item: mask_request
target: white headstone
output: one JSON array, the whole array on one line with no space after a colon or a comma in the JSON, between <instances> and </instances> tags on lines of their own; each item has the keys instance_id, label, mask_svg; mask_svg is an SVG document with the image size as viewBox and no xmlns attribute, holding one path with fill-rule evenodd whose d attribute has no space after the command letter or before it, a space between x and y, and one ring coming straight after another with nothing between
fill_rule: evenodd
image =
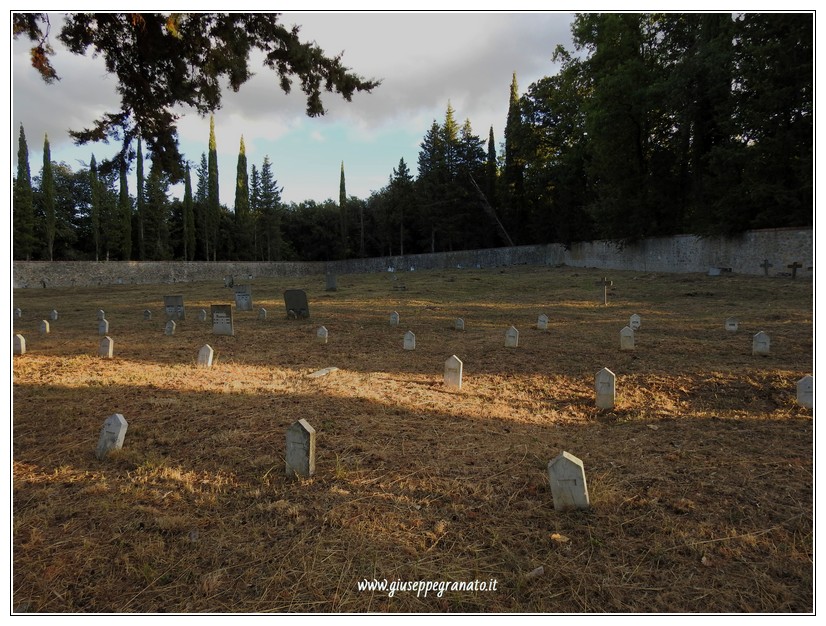
<instances>
[{"instance_id":1,"label":"white headstone","mask_svg":"<svg viewBox=\"0 0 826 626\"><path fill-rule=\"evenodd\" d=\"M337 291L337 278L335 274L327 273L326 276L326 291Z\"/></svg>"},{"instance_id":2,"label":"white headstone","mask_svg":"<svg viewBox=\"0 0 826 626\"><path fill-rule=\"evenodd\" d=\"M601 409L610 409L614 407L616 393L615 386L616 376L611 370L604 368L595 375L596 406Z\"/></svg>"},{"instance_id":3,"label":"white headstone","mask_svg":"<svg viewBox=\"0 0 826 626\"><path fill-rule=\"evenodd\" d=\"M104 310L101 309L97 311L97 318L98 320L102 320L105 319L105 314Z\"/></svg>"},{"instance_id":4,"label":"white headstone","mask_svg":"<svg viewBox=\"0 0 826 626\"><path fill-rule=\"evenodd\" d=\"M13 338L13 354L25 354L26 350L26 344L25 339L22 335L16 334Z\"/></svg>"},{"instance_id":5,"label":"white headstone","mask_svg":"<svg viewBox=\"0 0 826 626\"><path fill-rule=\"evenodd\" d=\"M174 335L176 328L176 323L175 321L170 319L167 323L165 327L165 335L169 336Z\"/></svg>"},{"instance_id":6,"label":"white headstone","mask_svg":"<svg viewBox=\"0 0 826 626\"><path fill-rule=\"evenodd\" d=\"M633 331L639 330L641 323L641 317L637 314L632 314L630 317L629 326Z\"/></svg>"},{"instance_id":7,"label":"white headstone","mask_svg":"<svg viewBox=\"0 0 826 626\"><path fill-rule=\"evenodd\" d=\"M106 336L100 340L99 345L99 356L106 358L113 358L113 341L110 337Z\"/></svg>"},{"instance_id":8,"label":"white headstone","mask_svg":"<svg viewBox=\"0 0 826 626\"><path fill-rule=\"evenodd\" d=\"M201 309L198 314L198 317L199 321L204 322L207 320L208 315L205 309Z\"/></svg>"},{"instance_id":9,"label":"white headstone","mask_svg":"<svg viewBox=\"0 0 826 626\"><path fill-rule=\"evenodd\" d=\"M258 319L261 320L265 320L267 317L267 311L266 309L262 307L263 308L259 308L258 315Z\"/></svg>"},{"instance_id":10,"label":"white headstone","mask_svg":"<svg viewBox=\"0 0 826 626\"><path fill-rule=\"evenodd\" d=\"M809 375L806 375L797 382L797 399L798 403L807 408L812 409L814 408L814 395L813 376Z\"/></svg>"},{"instance_id":11,"label":"white headstone","mask_svg":"<svg viewBox=\"0 0 826 626\"><path fill-rule=\"evenodd\" d=\"M19 319L20 318L22 318L22 310L19 308L15 308L14 313L15 317Z\"/></svg>"},{"instance_id":12,"label":"white headstone","mask_svg":"<svg viewBox=\"0 0 826 626\"><path fill-rule=\"evenodd\" d=\"M399 316L398 312L392 312L390 316L390 325L393 326L398 326L399 324Z\"/></svg>"},{"instance_id":13,"label":"white headstone","mask_svg":"<svg viewBox=\"0 0 826 626\"><path fill-rule=\"evenodd\" d=\"M737 318L728 318L725 322L725 329L730 332L736 332L738 329L738 322Z\"/></svg>"},{"instance_id":14,"label":"white headstone","mask_svg":"<svg viewBox=\"0 0 826 626\"><path fill-rule=\"evenodd\" d=\"M537 325L538 330L547 330L548 326L549 319L547 315L543 314L538 316Z\"/></svg>"},{"instance_id":15,"label":"white headstone","mask_svg":"<svg viewBox=\"0 0 826 626\"><path fill-rule=\"evenodd\" d=\"M405 350L415 350L416 342L415 334L411 331L407 331L404 336L404 341L403 346Z\"/></svg>"},{"instance_id":16,"label":"white headstone","mask_svg":"<svg viewBox=\"0 0 826 626\"><path fill-rule=\"evenodd\" d=\"M211 368L213 361L214 351L212 347L206 344L201 347L198 353L198 358L197 363L198 367Z\"/></svg>"},{"instance_id":17,"label":"white headstone","mask_svg":"<svg viewBox=\"0 0 826 626\"><path fill-rule=\"evenodd\" d=\"M290 477L297 476L305 478L311 477L315 472L315 453L316 431L306 420L300 419L291 425L286 432L286 474Z\"/></svg>"},{"instance_id":18,"label":"white headstone","mask_svg":"<svg viewBox=\"0 0 826 626\"><path fill-rule=\"evenodd\" d=\"M564 451L548 463L547 469L555 510L560 511L589 508L589 498L583 464L580 459Z\"/></svg>"},{"instance_id":19,"label":"white headstone","mask_svg":"<svg viewBox=\"0 0 826 626\"><path fill-rule=\"evenodd\" d=\"M146 309L143 314L144 318L144 320L151 320L152 316L152 311L148 309Z\"/></svg>"},{"instance_id":20,"label":"white headstone","mask_svg":"<svg viewBox=\"0 0 826 626\"><path fill-rule=\"evenodd\" d=\"M50 314L50 318L53 322L54 321L58 320L58 314L57 310L52 310Z\"/></svg>"},{"instance_id":21,"label":"white headstone","mask_svg":"<svg viewBox=\"0 0 826 626\"><path fill-rule=\"evenodd\" d=\"M458 317L455 321L454 326L455 330L464 331L465 329L465 323L463 319Z\"/></svg>"},{"instance_id":22,"label":"white headstone","mask_svg":"<svg viewBox=\"0 0 826 626\"><path fill-rule=\"evenodd\" d=\"M105 457L113 450L121 449L123 444L128 425L122 414L114 414L105 419L96 450L96 457L101 460Z\"/></svg>"},{"instance_id":23,"label":"white headstone","mask_svg":"<svg viewBox=\"0 0 826 626\"><path fill-rule=\"evenodd\" d=\"M519 332L513 325L505 332L505 347L518 347L519 336Z\"/></svg>"},{"instance_id":24,"label":"white headstone","mask_svg":"<svg viewBox=\"0 0 826 626\"><path fill-rule=\"evenodd\" d=\"M99 335L107 335L109 332L109 324L108 320L104 319L100 319L98 323L98 331Z\"/></svg>"},{"instance_id":25,"label":"white headstone","mask_svg":"<svg viewBox=\"0 0 826 626\"><path fill-rule=\"evenodd\" d=\"M321 327L317 329L316 336L317 342L324 344L328 343L328 331L325 326L321 326Z\"/></svg>"},{"instance_id":26,"label":"white headstone","mask_svg":"<svg viewBox=\"0 0 826 626\"><path fill-rule=\"evenodd\" d=\"M42 320L39 325L39 330L41 334L49 334L50 330L50 326L48 321L46 320Z\"/></svg>"},{"instance_id":27,"label":"white headstone","mask_svg":"<svg viewBox=\"0 0 826 626\"><path fill-rule=\"evenodd\" d=\"M630 327L626 326L620 332L620 346L621 350L634 350L634 331Z\"/></svg>"},{"instance_id":28,"label":"white headstone","mask_svg":"<svg viewBox=\"0 0 826 626\"><path fill-rule=\"evenodd\" d=\"M444 380L446 386L461 389L462 385L463 363L456 355L453 355L445 361Z\"/></svg>"},{"instance_id":29,"label":"white headstone","mask_svg":"<svg viewBox=\"0 0 826 626\"><path fill-rule=\"evenodd\" d=\"M753 355L768 355L770 352L770 337L765 332L761 331L753 336Z\"/></svg>"}]
</instances>

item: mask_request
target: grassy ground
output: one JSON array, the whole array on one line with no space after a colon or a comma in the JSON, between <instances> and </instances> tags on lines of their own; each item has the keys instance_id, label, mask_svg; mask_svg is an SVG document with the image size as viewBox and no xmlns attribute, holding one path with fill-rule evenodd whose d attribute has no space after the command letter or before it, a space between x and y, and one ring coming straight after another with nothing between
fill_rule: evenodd
<instances>
[{"instance_id":1,"label":"grassy ground","mask_svg":"<svg viewBox=\"0 0 826 626\"><path fill-rule=\"evenodd\" d=\"M324 277L253 283L254 312L235 312L235 337L214 336L197 310L232 301L232 291L210 283L14 291L14 306L24 310L12 327L26 337L28 352L13 361L13 609L18 612L813 612L813 414L795 401L795 383L813 368L812 281L757 277L607 273L614 283L604 307L595 269L523 268L338 276L338 292L324 292ZM564 450L583 459L592 508L574 512L555 512L546 471L547 462ZM302 417L318 431L316 475L308 480L289 480L284 470L285 429ZM496 581L496 591L395 592L358 590L362 580ZM101 462L93 455L103 420L117 411L129 422L124 448ZM605 366L617 375L617 401L614 410L595 409L594 374ZM286 288L306 288L312 312L309 320L287 320L281 295ZM188 312L174 336L164 336L163 295L183 294ZM113 360L98 358L97 309L105 309L115 347ZM443 361L454 353L465 362L462 390L444 387ZM643 317L634 352L619 351L619 332L634 312ZM771 355L752 356L752 336L761 329L771 336ZM212 369L196 368L197 350L207 342L216 350ZM53 309L60 311L49 335L39 335L36 326ZM513 324L520 332L518 348L504 348L504 332ZM402 350L406 330L416 333L416 350ZM738 333L726 332L723 322L732 315L740 320ZM332 365L339 370L314 380L306 375ZM321 324L330 331L326 346L314 341ZM541 312L551 318L547 332L535 328ZM465 332L452 329L457 316L465 319ZM401 314L398 328L388 324L393 310ZM259 305L268 308L267 320L256 319Z\"/></svg>"}]
</instances>

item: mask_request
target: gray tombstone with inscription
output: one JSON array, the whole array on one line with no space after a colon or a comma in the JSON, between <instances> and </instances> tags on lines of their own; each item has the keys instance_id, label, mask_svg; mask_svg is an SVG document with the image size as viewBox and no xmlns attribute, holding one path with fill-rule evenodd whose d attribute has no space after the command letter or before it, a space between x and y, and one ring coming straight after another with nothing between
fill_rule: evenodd
<instances>
[{"instance_id":1,"label":"gray tombstone with inscription","mask_svg":"<svg viewBox=\"0 0 826 626\"><path fill-rule=\"evenodd\" d=\"M113 414L105 420L101 431L96 451L96 457L101 460L104 458L113 450L121 449L123 444L128 425L122 414Z\"/></svg>"},{"instance_id":2,"label":"gray tombstone with inscription","mask_svg":"<svg viewBox=\"0 0 826 626\"><path fill-rule=\"evenodd\" d=\"M98 334L102 336L109 334L109 322L105 318L101 318L98 322Z\"/></svg>"},{"instance_id":3,"label":"gray tombstone with inscription","mask_svg":"<svg viewBox=\"0 0 826 626\"><path fill-rule=\"evenodd\" d=\"M807 408L812 409L814 408L814 388L813 377L810 375L806 375L798 381L796 386L797 390L797 399L798 403Z\"/></svg>"},{"instance_id":4,"label":"gray tombstone with inscription","mask_svg":"<svg viewBox=\"0 0 826 626\"><path fill-rule=\"evenodd\" d=\"M582 460L564 451L548 463L548 474L555 510L560 511L589 508L589 498Z\"/></svg>"},{"instance_id":5,"label":"gray tombstone with inscription","mask_svg":"<svg viewBox=\"0 0 826 626\"><path fill-rule=\"evenodd\" d=\"M455 355L453 355L445 361L444 372L444 382L446 386L461 389L462 385L463 371L463 362Z\"/></svg>"},{"instance_id":6,"label":"gray tombstone with inscription","mask_svg":"<svg viewBox=\"0 0 826 626\"><path fill-rule=\"evenodd\" d=\"M337 279L336 275L328 272L325 276L326 280L326 291L337 291Z\"/></svg>"},{"instance_id":7,"label":"gray tombstone with inscription","mask_svg":"<svg viewBox=\"0 0 826 626\"><path fill-rule=\"evenodd\" d=\"M303 290L293 289L289 289L284 292L284 300L288 318L292 319L309 318L309 307L306 294Z\"/></svg>"},{"instance_id":8,"label":"gray tombstone with inscription","mask_svg":"<svg viewBox=\"0 0 826 626\"><path fill-rule=\"evenodd\" d=\"M15 334L13 341L13 354L25 354L26 350L26 343L25 339L21 334Z\"/></svg>"},{"instance_id":9,"label":"gray tombstone with inscription","mask_svg":"<svg viewBox=\"0 0 826 626\"><path fill-rule=\"evenodd\" d=\"M613 409L616 397L616 376L609 368L604 368L595 375L596 406L601 409Z\"/></svg>"},{"instance_id":10,"label":"gray tombstone with inscription","mask_svg":"<svg viewBox=\"0 0 826 626\"><path fill-rule=\"evenodd\" d=\"M251 285L240 285L235 287L235 301L237 310L242 311L253 311L253 303L251 291Z\"/></svg>"},{"instance_id":11,"label":"gray tombstone with inscription","mask_svg":"<svg viewBox=\"0 0 826 626\"><path fill-rule=\"evenodd\" d=\"M300 419L291 425L286 432L286 452L285 456L287 477L295 477L310 478L315 472L315 456L316 430L304 419Z\"/></svg>"},{"instance_id":12,"label":"gray tombstone with inscription","mask_svg":"<svg viewBox=\"0 0 826 626\"><path fill-rule=\"evenodd\" d=\"M762 331L761 331L753 336L753 355L760 355L764 356L770 354L770 339L769 335Z\"/></svg>"},{"instance_id":13,"label":"gray tombstone with inscription","mask_svg":"<svg viewBox=\"0 0 826 626\"><path fill-rule=\"evenodd\" d=\"M185 320L185 312L183 296L181 295L170 295L168 296L164 296L164 308L167 319L181 320Z\"/></svg>"},{"instance_id":14,"label":"gray tombstone with inscription","mask_svg":"<svg viewBox=\"0 0 826 626\"><path fill-rule=\"evenodd\" d=\"M232 305L211 305L211 313L213 328L213 334L218 335L234 336L234 331Z\"/></svg>"},{"instance_id":15,"label":"gray tombstone with inscription","mask_svg":"<svg viewBox=\"0 0 826 626\"><path fill-rule=\"evenodd\" d=\"M113 358L113 346L114 342L110 337L104 336L99 343L99 349L98 353L100 357L107 358Z\"/></svg>"}]
</instances>

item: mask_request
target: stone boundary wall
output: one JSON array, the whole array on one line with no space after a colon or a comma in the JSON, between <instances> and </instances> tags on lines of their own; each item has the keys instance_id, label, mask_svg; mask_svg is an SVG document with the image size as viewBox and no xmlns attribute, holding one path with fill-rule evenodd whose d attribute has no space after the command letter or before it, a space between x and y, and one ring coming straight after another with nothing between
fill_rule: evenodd
<instances>
[{"instance_id":1,"label":"stone boundary wall","mask_svg":"<svg viewBox=\"0 0 826 626\"><path fill-rule=\"evenodd\" d=\"M457 268L485 268L518 265L587 267L605 269L671 273L707 273L710 268L726 268L737 274L760 275L764 273L761 263L766 259L772 264L768 275L789 274L788 265L796 261L803 266L797 273L802 277L812 277L814 264L814 236L812 230L790 229L769 229L747 232L736 238L703 238L691 235L647 239L624 245L609 241L598 241L572 244L567 250L562 244L553 244L349 260L330 262L218 262L13 262L13 287L18 288L89 286L113 284L153 284L202 281L222 281L227 276L233 276L237 283L252 278L299 277L332 273L337 275L386 271L390 268L397 271Z\"/></svg>"}]
</instances>

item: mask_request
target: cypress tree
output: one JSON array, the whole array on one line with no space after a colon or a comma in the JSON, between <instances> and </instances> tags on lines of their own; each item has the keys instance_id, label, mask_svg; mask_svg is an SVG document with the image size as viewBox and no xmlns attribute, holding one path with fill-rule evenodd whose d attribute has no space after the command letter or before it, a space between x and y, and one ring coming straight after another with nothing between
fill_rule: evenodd
<instances>
[{"instance_id":1,"label":"cypress tree","mask_svg":"<svg viewBox=\"0 0 826 626\"><path fill-rule=\"evenodd\" d=\"M348 246L347 245L347 204L345 180L344 165L342 160L341 165L340 180L339 203L340 218L341 238L341 257L346 259Z\"/></svg>"},{"instance_id":2,"label":"cypress tree","mask_svg":"<svg viewBox=\"0 0 826 626\"><path fill-rule=\"evenodd\" d=\"M27 143L23 126L21 123L19 134L17 174L15 179L13 201L13 238L14 258L30 260L32 255L35 240L34 231L34 206Z\"/></svg>"},{"instance_id":3,"label":"cypress tree","mask_svg":"<svg viewBox=\"0 0 826 626\"><path fill-rule=\"evenodd\" d=\"M235 197L235 206L236 248L239 260L250 260L253 256L251 249L250 195L244 139L242 134L241 138L237 166Z\"/></svg>"},{"instance_id":4,"label":"cypress tree","mask_svg":"<svg viewBox=\"0 0 826 626\"><path fill-rule=\"evenodd\" d=\"M203 253L204 260L209 261L209 227L207 210L208 184L209 177L208 170L208 165L206 153L202 153L199 165L197 169L197 186L195 196L195 211L197 242L198 247Z\"/></svg>"},{"instance_id":5,"label":"cypress tree","mask_svg":"<svg viewBox=\"0 0 826 626\"><path fill-rule=\"evenodd\" d=\"M145 202L145 186L143 160L141 142L140 138L138 138L137 148L136 167L137 188L136 193L138 232L138 250L139 260L144 261L146 257L145 228L146 215Z\"/></svg>"},{"instance_id":6,"label":"cypress tree","mask_svg":"<svg viewBox=\"0 0 826 626\"><path fill-rule=\"evenodd\" d=\"M207 241L208 245L211 243L213 260L217 260L218 227L220 218L219 184L218 177L217 146L215 137L214 122L214 116L210 116L210 126L208 160L208 177L207 200L207 208L206 212L208 237ZM209 248L207 248L207 257L209 257Z\"/></svg>"},{"instance_id":7,"label":"cypress tree","mask_svg":"<svg viewBox=\"0 0 826 626\"><path fill-rule=\"evenodd\" d=\"M505 134L504 193L504 206L506 214L506 222L509 232L513 234L517 244L522 243L525 224L524 174L525 160L521 150L520 142L522 131L522 122L517 79L514 71L510 88L508 113Z\"/></svg>"},{"instance_id":8,"label":"cypress tree","mask_svg":"<svg viewBox=\"0 0 826 626\"><path fill-rule=\"evenodd\" d=\"M98 179L96 161L94 155L91 156L89 173L90 179L91 201L90 211L91 230L94 249L95 261L100 261L100 225L101 201L100 184Z\"/></svg>"},{"instance_id":9,"label":"cypress tree","mask_svg":"<svg viewBox=\"0 0 826 626\"><path fill-rule=\"evenodd\" d=\"M41 181L41 189L43 200L43 205L45 217L47 253L49 261L54 261L54 245L56 229L55 196L55 191L54 178L50 153L50 146L47 134L44 139L43 158L43 167Z\"/></svg>"},{"instance_id":10,"label":"cypress tree","mask_svg":"<svg viewBox=\"0 0 826 626\"><path fill-rule=\"evenodd\" d=\"M493 126L491 126L489 133L486 167L485 194L488 202L492 207L496 207L497 160L496 151L495 147Z\"/></svg>"},{"instance_id":11,"label":"cypress tree","mask_svg":"<svg viewBox=\"0 0 826 626\"><path fill-rule=\"evenodd\" d=\"M185 261L192 261L195 257L196 235L195 228L194 205L193 201L191 184L190 167L187 162L185 173L185 185L183 205L183 248Z\"/></svg>"},{"instance_id":12,"label":"cypress tree","mask_svg":"<svg viewBox=\"0 0 826 626\"><path fill-rule=\"evenodd\" d=\"M120 165L119 180L119 188L118 211L120 216L122 240L121 241L121 259L127 261L131 259L132 245L132 209L131 200L128 193L127 174L127 166L125 160Z\"/></svg>"}]
</instances>

